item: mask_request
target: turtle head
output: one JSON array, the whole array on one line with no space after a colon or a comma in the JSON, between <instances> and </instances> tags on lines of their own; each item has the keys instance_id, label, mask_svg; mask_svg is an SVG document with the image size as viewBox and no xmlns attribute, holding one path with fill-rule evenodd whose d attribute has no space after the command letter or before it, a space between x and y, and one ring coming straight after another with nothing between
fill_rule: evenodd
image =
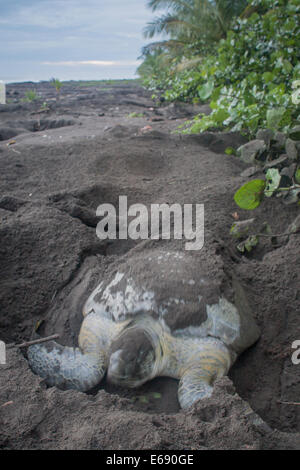
<instances>
[{"instance_id":1,"label":"turtle head","mask_svg":"<svg viewBox=\"0 0 300 470\"><path fill-rule=\"evenodd\" d=\"M162 357L162 351L159 332L157 328L147 322L135 322L124 329L120 335L112 342L109 362L107 374L108 381L117 385L129 388L134 388L139 386L158 375L161 369Z\"/></svg>"}]
</instances>

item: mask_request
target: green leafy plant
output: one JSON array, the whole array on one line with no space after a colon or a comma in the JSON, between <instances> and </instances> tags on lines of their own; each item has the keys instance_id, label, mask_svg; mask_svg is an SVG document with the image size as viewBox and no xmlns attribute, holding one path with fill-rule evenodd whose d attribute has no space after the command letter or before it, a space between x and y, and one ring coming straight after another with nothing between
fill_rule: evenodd
<instances>
[{"instance_id":1,"label":"green leafy plant","mask_svg":"<svg viewBox=\"0 0 300 470\"><path fill-rule=\"evenodd\" d=\"M225 150L225 154L228 155L234 155L236 154L236 150L232 147L227 147Z\"/></svg>"},{"instance_id":2,"label":"green leafy plant","mask_svg":"<svg viewBox=\"0 0 300 470\"><path fill-rule=\"evenodd\" d=\"M25 92L25 98L22 99L23 102L31 102L37 99L38 99L37 93L33 90L29 90Z\"/></svg>"},{"instance_id":3,"label":"green leafy plant","mask_svg":"<svg viewBox=\"0 0 300 470\"><path fill-rule=\"evenodd\" d=\"M248 253L252 251L254 247L255 247L258 245L259 241L259 236L253 235L251 236L250 236L245 240L241 242L237 245L237 249L242 253L248 252Z\"/></svg>"},{"instance_id":4,"label":"green leafy plant","mask_svg":"<svg viewBox=\"0 0 300 470\"><path fill-rule=\"evenodd\" d=\"M280 132L274 132L270 129L260 130L255 139L265 139L264 152L258 153L253 161L265 174L265 179L255 179L244 184L234 195L234 200L241 209L252 210L259 206L264 198L270 198L274 196L281 199L284 204L300 203L300 126L290 129L287 134ZM254 152L256 142L261 142L256 140L243 146L238 149L238 155L242 157L245 149L249 149Z\"/></svg>"},{"instance_id":5,"label":"green leafy plant","mask_svg":"<svg viewBox=\"0 0 300 470\"><path fill-rule=\"evenodd\" d=\"M57 94L58 95L59 95L61 88L63 85L61 81L57 78L52 78L50 81L51 84L55 87Z\"/></svg>"},{"instance_id":6,"label":"green leafy plant","mask_svg":"<svg viewBox=\"0 0 300 470\"><path fill-rule=\"evenodd\" d=\"M257 208L261 203L264 197L270 197L274 195L285 194L284 200L286 204L299 203L300 189L300 184L295 183L287 187L280 187L281 180L281 176L276 168L267 171L266 180L258 179L250 181L243 185L234 195L234 200L239 207L246 210L252 210Z\"/></svg>"},{"instance_id":7,"label":"green leafy plant","mask_svg":"<svg viewBox=\"0 0 300 470\"><path fill-rule=\"evenodd\" d=\"M271 197L275 192L279 188L281 180L281 176L278 169L274 168L272 168L267 171L266 176L266 185L264 193L266 197Z\"/></svg>"},{"instance_id":8,"label":"green leafy plant","mask_svg":"<svg viewBox=\"0 0 300 470\"><path fill-rule=\"evenodd\" d=\"M133 113L128 114L128 118L140 118L145 117L143 113L131 112Z\"/></svg>"},{"instance_id":9,"label":"green leafy plant","mask_svg":"<svg viewBox=\"0 0 300 470\"><path fill-rule=\"evenodd\" d=\"M237 19L236 24L228 34L226 40L221 41L215 60L216 69L213 78L209 77L210 83L214 80L214 88L210 105L213 112L208 116L197 116L195 121L190 123L187 132L200 132L212 128L220 127L230 130L239 130L246 129L252 136L260 126L285 131L299 120L300 111L297 102L298 91L292 92L299 80L295 80L300 74L299 54L300 32L300 9L299 0L283 1L274 1L264 0L258 4L255 0L252 6L257 6L258 11L246 19Z\"/></svg>"},{"instance_id":10,"label":"green leafy plant","mask_svg":"<svg viewBox=\"0 0 300 470\"><path fill-rule=\"evenodd\" d=\"M159 68L159 73L153 75L150 68L147 74L146 84L153 90L158 90L158 94L170 101L178 100L195 102L210 102L211 115L199 115L178 130L182 133L197 133L212 129L222 129L236 131L244 131L253 136L259 127L286 131L300 121L300 79L299 47L300 39L300 0L252 0L242 16L229 23L224 37L211 48L204 49L193 34L186 38L181 50L171 49L161 43L160 53L152 56L151 52L145 57L145 63L152 61L161 65L165 60L168 65ZM166 27L172 38L179 40L180 34L178 30ZM177 2L151 2L151 4L170 4L174 6ZM194 8L202 8L196 6L196 2L191 2Z\"/></svg>"},{"instance_id":11,"label":"green leafy plant","mask_svg":"<svg viewBox=\"0 0 300 470\"><path fill-rule=\"evenodd\" d=\"M291 97L293 104L298 105L300 104L300 80L295 80L292 84L292 89L294 90Z\"/></svg>"}]
</instances>

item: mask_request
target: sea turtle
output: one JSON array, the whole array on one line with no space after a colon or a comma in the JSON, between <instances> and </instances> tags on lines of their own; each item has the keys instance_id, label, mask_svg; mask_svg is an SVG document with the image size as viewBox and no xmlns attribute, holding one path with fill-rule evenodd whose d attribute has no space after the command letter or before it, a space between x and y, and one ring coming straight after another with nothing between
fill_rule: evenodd
<instances>
[{"instance_id":1,"label":"sea turtle","mask_svg":"<svg viewBox=\"0 0 300 470\"><path fill-rule=\"evenodd\" d=\"M62 346L54 342L31 346L28 350L28 358L32 370L45 379L47 384L61 388L87 391L97 385L107 372L107 381L129 388L137 387L156 376L167 376L179 379L178 397L181 407L186 409L198 400L211 395L215 379L226 374L238 355L258 339L259 330L252 317L243 289L237 279L225 275L221 257L210 251L192 252L144 247L143 251L134 249L115 265L91 294L83 308L84 319L80 331L78 348Z\"/></svg>"}]
</instances>

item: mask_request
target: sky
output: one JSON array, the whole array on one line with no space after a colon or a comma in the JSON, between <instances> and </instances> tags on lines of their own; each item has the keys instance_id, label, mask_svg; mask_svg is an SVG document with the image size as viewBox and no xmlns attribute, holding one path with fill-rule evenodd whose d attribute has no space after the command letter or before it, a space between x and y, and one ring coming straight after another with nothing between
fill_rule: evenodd
<instances>
[{"instance_id":1,"label":"sky","mask_svg":"<svg viewBox=\"0 0 300 470\"><path fill-rule=\"evenodd\" d=\"M141 48L150 40L143 38L143 28L155 15L146 6L146 0L0 0L0 79L7 83L12 82L49 80L53 77L63 80L93 80L123 78L136 78L135 72L140 62L138 58L141 53Z\"/></svg>"}]
</instances>

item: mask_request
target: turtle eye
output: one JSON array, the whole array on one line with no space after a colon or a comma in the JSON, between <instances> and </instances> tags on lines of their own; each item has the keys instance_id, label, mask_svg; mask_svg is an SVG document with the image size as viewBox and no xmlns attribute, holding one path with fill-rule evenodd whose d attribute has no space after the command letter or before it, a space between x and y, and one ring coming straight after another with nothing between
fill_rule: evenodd
<instances>
[{"instance_id":1,"label":"turtle eye","mask_svg":"<svg viewBox=\"0 0 300 470\"><path fill-rule=\"evenodd\" d=\"M153 365L155 361L155 354L153 350L149 352L147 352L146 356L144 353L142 360L139 365L140 367L140 374L141 378L146 375L148 376L150 374L153 367Z\"/></svg>"}]
</instances>

